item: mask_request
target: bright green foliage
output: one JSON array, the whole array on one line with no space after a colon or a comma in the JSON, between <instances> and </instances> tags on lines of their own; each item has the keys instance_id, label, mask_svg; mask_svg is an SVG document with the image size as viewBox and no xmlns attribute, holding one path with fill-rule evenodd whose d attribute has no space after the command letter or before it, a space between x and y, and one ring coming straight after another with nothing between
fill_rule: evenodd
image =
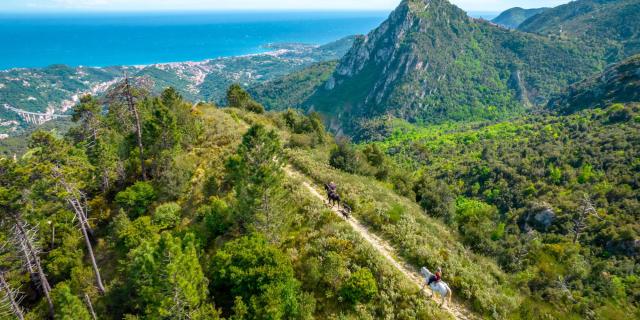
<instances>
[{"instance_id":1,"label":"bright green foliage","mask_svg":"<svg viewBox=\"0 0 640 320\"><path fill-rule=\"evenodd\" d=\"M244 307L237 306L235 310L247 308L248 312L247 319L272 319L295 318L300 316L301 305L300 284L294 277L293 269L289 260L278 248L270 245L261 236L246 236L228 243L213 257L211 265L211 292L218 292L216 298L217 304L230 309L237 297L241 297Z\"/></svg>"},{"instance_id":2,"label":"bright green foliage","mask_svg":"<svg viewBox=\"0 0 640 320\"><path fill-rule=\"evenodd\" d=\"M149 318L164 318L187 319L189 314L206 305L208 293L207 289L208 281L205 277L199 262L193 235L187 234L183 240L168 233L163 233L158 242L146 241L130 252L127 264L127 280L131 288L137 308Z\"/></svg>"},{"instance_id":3,"label":"bright green foliage","mask_svg":"<svg viewBox=\"0 0 640 320\"><path fill-rule=\"evenodd\" d=\"M640 110L637 104L613 104L605 109L584 110L568 116L538 115L497 123L473 124L448 124L416 129L400 123L392 136L380 145L397 163L422 173L415 186L417 200L429 214L439 211L429 204L449 203L456 198L455 219L446 221L457 228L464 243L478 252L495 257L502 267L516 274L515 280L532 299L521 305L520 314L524 318L549 316L559 318L586 314L595 309L610 310L610 298L601 288L612 286L612 278L602 277L603 273L622 278L637 265L637 249L631 245L640 233L634 214L639 209L637 184L632 183L638 176L638 123L633 120ZM616 302L628 315L637 312L637 286L624 284L626 298ZM594 211L581 220L584 194L590 198ZM577 247L573 243L576 225L580 234ZM548 281L560 278L560 287ZM572 304L564 303L572 298L577 302ZM562 286L571 288L569 294Z\"/></svg>"},{"instance_id":4,"label":"bright green foliage","mask_svg":"<svg viewBox=\"0 0 640 320\"><path fill-rule=\"evenodd\" d=\"M166 203L159 206L155 209L153 216L153 223L160 227L160 229L174 228L179 223L180 219L181 208L180 205L174 202L170 203Z\"/></svg>"},{"instance_id":5,"label":"bright green foliage","mask_svg":"<svg viewBox=\"0 0 640 320\"><path fill-rule=\"evenodd\" d=\"M129 250L137 247L147 240L153 241L158 239L158 234L160 229L158 225L154 224L149 216L142 216L133 221L132 222L125 213L121 213L114 217L113 222L114 237L115 237L117 246L121 248L124 253L128 252Z\"/></svg>"},{"instance_id":6,"label":"bright green foliage","mask_svg":"<svg viewBox=\"0 0 640 320\"><path fill-rule=\"evenodd\" d=\"M79 297L72 293L69 285L63 282L56 285L51 292L52 299L55 307L55 320L90 320L91 318L86 306Z\"/></svg>"},{"instance_id":7,"label":"bright green foliage","mask_svg":"<svg viewBox=\"0 0 640 320\"><path fill-rule=\"evenodd\" d=\"M115 198L116 203L121 207L133 218L139 217L145 213L151 211L149 207L156 198L156 193L152 185L146 182L137 182L133 185L118 193Z\"/></svg>"},{"instance_id":8,"label":"bright green foliage","mask_svg":"<svg viewBox=\"0 0 640 320\"><path fill-rule=\"evenodd\" d=\"M481 201L461 197L456 200L456 206L455 221L463 238L464 243L469 246L482 253L491 254L495 249L496 244L492 241L492 237L497 237L504 232L504 225L499 230L497 221L499 221L498 212L496 208Z\"/></svg>"},{"instance_id":9,"label":"bright green foliage","mask_svg":"<svg viewBox=\"0 0 640 320\"><path fill-rule=\"evenodd\" d=\"M203 206L198 209L198 215L202 217L205 227L206 236L210 238L214 238L223 234L227 231L232 224L231 210L225 202L219 199L213 199L210 204Z\"/></svg>"},{"instance_id":10,"label":"bright green foliage","mask_svg":"<svg viewBox=\"0 0 640 320\"><path fill-rule=\"evenodd\" d=\"M362 268L351 274L348 280L346 281L341 290L341 296L347 301L351 303L366 302L372 299L375 294L377 294L378 290L375 280L370 270L366 268Z\"/></svg>"}]
</instances>

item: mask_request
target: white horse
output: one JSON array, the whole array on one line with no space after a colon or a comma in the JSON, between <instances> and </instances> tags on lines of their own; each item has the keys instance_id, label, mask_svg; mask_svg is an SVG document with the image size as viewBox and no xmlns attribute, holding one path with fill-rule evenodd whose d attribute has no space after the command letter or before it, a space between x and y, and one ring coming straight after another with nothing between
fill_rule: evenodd
<instances>
[{"instance_id":1,"label":"white horse","mask_svg":"<svg viewBox=\"0 0 640 320\"><path fill-rule=\"evenodd\" d=\"M440 305L441 306L445 304L445 297L448 296L448 302L450 305L452 296L452 291L448 285L442 280L437 282L432 282L429 286L432 291L432 298L434 293L438 293L442 297L442 301ZM422 267L420 271L423 276L425 277L425 281L422 287L421 286L421 291L423 291L425 286L427 285L429 280L433 275L426 267Z\"/></svg>"}]
</instances>

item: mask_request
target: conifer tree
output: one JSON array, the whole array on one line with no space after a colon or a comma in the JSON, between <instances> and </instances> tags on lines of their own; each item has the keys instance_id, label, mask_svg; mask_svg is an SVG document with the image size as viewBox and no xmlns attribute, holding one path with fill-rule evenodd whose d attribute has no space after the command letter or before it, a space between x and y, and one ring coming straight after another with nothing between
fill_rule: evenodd
<instances>
[{"instance_id":1,"label":"conifer tree","mask_svg":"<svg viewBox=\"0 0 640 320\"><path fill-rule=\"evenodd\" d=\"M284 164L282 156L283 152L277 133L273 131L267 131L265 127L260 125L253 125L244 136L236 155L230 158L227 163L227 167L230 178L233 182L237 201L237 217L241 227L246 228L252 217L257 216L267 224L276 222L275 211L282 208L273 207L277 202L279 193L282 189L283 169Z\"/></svg>"}]
</instances>

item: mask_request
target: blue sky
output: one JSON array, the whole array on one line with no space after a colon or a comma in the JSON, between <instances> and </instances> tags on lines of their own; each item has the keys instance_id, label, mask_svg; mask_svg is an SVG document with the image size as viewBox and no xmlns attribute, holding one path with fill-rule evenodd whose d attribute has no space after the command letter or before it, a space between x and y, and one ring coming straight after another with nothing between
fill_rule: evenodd
<instances>
[{"instance_id":1,"label":"blue sky","mask_svg":"<svg viewBox=\"0 0 640 320\"><path fill-rule=\"evenodd\" d=\"M267 9L328 10L334 9L345 10L392 10L401 0L0 0L0 12L24 11L130 11L153 10L157 11L178 10L261 10ZM569 1L566 0L449 0L468 11L498 11L517 6L528 8L547 6L556 6Z\"/></svg>"}]
</instances>

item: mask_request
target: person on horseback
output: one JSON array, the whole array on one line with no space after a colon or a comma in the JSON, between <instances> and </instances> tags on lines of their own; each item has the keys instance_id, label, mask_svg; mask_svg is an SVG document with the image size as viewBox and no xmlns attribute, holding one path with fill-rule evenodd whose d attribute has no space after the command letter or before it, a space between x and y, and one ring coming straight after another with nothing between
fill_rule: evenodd
<instances>
[{"instance_id":1,"label":"person on horseback","mask_svg":"<svg viewBox=\"0 0 640 320\"><path fill-rule=\"evenodd\" d=\"M341 199L337 191L337 185L332 181L329 183L325 184L325 191L326 189L329 204L333 206L334 204L338 204L338 208L340 207Z\"/></svg>"},{"instance_id":2,"label":"person on horseback","mask_svg":"<svg viewBox=\"0 0 640 320\"><path fill-rule=\"evenodd\" d=\"M436 272L436 273L429 278L427 285L430 285L435 282L436 283L442 280L442 271L440 267L439 266Z\"/></svg>"},{"instance_id":3,"label":"person on horseback","mask_svg":"<svg viewBox=\"0 0 640 320\"><path fill-rule=\"evenodd\" d=\"M331 181L328 185L328 188L330 191L337 192L337 186L335 182Z\"/></svg>"}]
</instances>

